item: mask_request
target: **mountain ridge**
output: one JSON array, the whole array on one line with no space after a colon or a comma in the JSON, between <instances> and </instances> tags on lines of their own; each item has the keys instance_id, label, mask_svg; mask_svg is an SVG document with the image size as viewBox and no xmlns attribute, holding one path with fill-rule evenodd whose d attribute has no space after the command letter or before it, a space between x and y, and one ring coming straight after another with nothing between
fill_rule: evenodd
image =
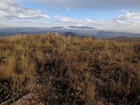
<instances>
[{"instance_id":1,"label":"mountain ridge","mask_svg":"<svg viewBox=\"0 0 140 105\"><path fill-rule=\"evenodd\" d=\"M56 32L60 34L63 34L69 32L79 36L92 36L98 38L113 38L123 36L132 38L130 37L140 37L140 34L134 33L124 32L110 31L100 30L92 27L84 26L76 27L78 26L70 26L66 27L60 26L61 27L57 27L43 28L39 28L29 27L31 28L24 27L8 28L1 28L0 31L0 36L16 35L17 34L46 34L50 32Z\"/></svg>"}]
</instances>

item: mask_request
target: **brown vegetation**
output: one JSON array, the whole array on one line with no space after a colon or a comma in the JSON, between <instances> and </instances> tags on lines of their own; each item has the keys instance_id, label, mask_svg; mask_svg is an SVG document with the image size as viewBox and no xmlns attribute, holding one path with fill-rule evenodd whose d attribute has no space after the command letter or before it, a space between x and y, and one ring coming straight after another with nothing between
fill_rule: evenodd
<instances>
[{"instance_id":1,"label":"brown vegetation","mask_svg":"<svg viewBox=\"0 0 140 105\"><path fill-rule=\"evenodd\" d=\"M103 40L99 39L95 39L88 37L83 38L75 37L66 37L59 35L24 35L22 36L18 35L16 36L0 38L0 103L13 98L9 103L12 103L17 100L24 95L30 93L36 94L39 98L38 103L42 103L45 105L140 105L140 42L131 42L127 41L123 42Z\"/></svg>"}]
</instances>

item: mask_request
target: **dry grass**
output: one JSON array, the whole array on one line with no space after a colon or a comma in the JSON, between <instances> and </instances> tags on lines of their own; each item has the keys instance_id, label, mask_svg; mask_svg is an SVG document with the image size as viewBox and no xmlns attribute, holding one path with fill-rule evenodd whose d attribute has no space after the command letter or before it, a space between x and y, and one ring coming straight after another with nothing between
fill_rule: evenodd
<instances>
[{"instance_id":1,"label":"dry grass","mask_svg":"<svg viewBox=\"0 0 140 105\"><path fill-rule=\"evenodd\" d=\"M103 40L99 39L93 39L89 37L82 38L74 37L67 37L55 35L34 35L36 36L28 35L19 35L11 37L0 38L0 102L7 100L14 96L19 96L23 94L30 93L34 93L38 95L42 103L52 105L63 105L61 104L70 105L107 105L112 104L117 105L121 104L126 105L136 105L140 104L140 65L140 43L137 41L131 42L127 41L123 42Z\"/></svg>"}]
</instances>

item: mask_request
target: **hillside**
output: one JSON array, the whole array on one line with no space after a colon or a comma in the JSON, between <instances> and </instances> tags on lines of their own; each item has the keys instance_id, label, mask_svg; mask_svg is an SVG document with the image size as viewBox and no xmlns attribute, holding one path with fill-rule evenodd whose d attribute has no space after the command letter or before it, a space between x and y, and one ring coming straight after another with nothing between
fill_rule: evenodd
<instances>
[{"instance_id":1,"label":"hillside","mask_svg":"<svg viewBox=\"0 0 140 105\"><path fill-rule=\"evenodd\" d=\"M135 38L140 38L140 33L132 33L115 31L107 30L109 31L105 30L97 29L92 27L84 26L78 27L74 26L70 26L64 27L66 26L62 26L58 27L51 27L45 28L25 27L21 27L5 28L0 28L0 37L3 36L13 36L19 34L25 35L28 34L33 34L31 35L40 34L47 34L51 32L53 33L54 32L68 36L69 36L69 34L73 36L82 36L86 37L87 36L91 36L97 38L108 39L113 38L120 37L124 36L122 37Z\"/></svg>"},{"instance_id":2,"label":"hillside","mask_svg":"<svg viewBox=\"0 0 140 105\"><path fill-rule=\"evenodd\" d=\"M16 35L18 36L4 37L0 37L0 105L5 105L2 103L6 103L9 105L15 105L14 103L26 95L30 97L30 95L35 98L34 102L30 100L22 105L140 105L140 41L126 41L108 40L94 39L90 37L85 37L83 38L71 36L51 35ZM34 93L38 98L34 97Z\"/></svg>"}]
</instances>

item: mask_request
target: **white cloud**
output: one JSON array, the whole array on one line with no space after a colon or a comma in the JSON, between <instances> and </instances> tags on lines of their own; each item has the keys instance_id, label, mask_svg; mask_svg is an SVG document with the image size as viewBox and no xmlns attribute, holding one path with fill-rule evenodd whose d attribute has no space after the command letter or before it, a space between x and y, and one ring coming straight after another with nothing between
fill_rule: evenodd
<instances>
[{"instance_id":1,"label":"white cloud","mask_svg":"<svg viewBox=\"0 0 140 105\"><path fill-rule=\"evenodd\" d=\"M54 21L61 22L72 22L75 21L71 18L66 17L62 16L63 17L59 16L54 16L55 21L54 19Z\"/></svg>"},{"instance_id":2,"label":"white cloud","mask_svg":"<svg viewBox=\"0 0 140 105\"><path fill-rule=\"evenodd\" d=\"M137 32L139 33L140 31L140 27L139 29L140 25L140 12L134 12L124 11L126 12L122 15L114 18L115 19L107 20L97 20L88 18L87 17L86 22L89 26L89 24L94 27L100 29L105 29L110 30L121 31L132 32L136 33L134 32L138 33Z\"/></svg>"},{"instance_id":3,"label":"white cloud","mask_svg":"<svg viewBox=\"0 0 140 105\"><path fill-rule=\"evenodd\" d=\"M126 13L114 19L113 18L113 22L117 22L121 24L129 25L136 26L140 26L140 12L131 12L127 11Z\"/></svg>"},{"instance_id":4,"label":"white cloud","mask_svg":"<svg viewBox=\"0 0 140 105\"><path fill-rule=\"evenodd\" d=\"M56 25L72 25L77 26L75 25L84 26L89 26L94 27L98 29L116 30L116 31L118 30L119 31L134 32L140 32L140 31L138 31L140 26L140 13L138 12L133 12L125 11L125 13L124 13L120 16L112 18L114 19L106 20L97 20L90 18L92 17L88 18L87 18L83 20L76 19L68 17L60 16L54 16L54 18L52 18L52 20L55 26Z\"/></svg>"},{"instance_id":5,"label":"white cloud","mask_svg":"<svg viewBox=\"0 0 140 105\"><path fill-rule=\"evenodd\" d=\"M140 12L134 13L136 12L130 12L128 11L127 13L117 18L117 20L127 21L128 20L140 20Z\"/></svg>"},{"instance_id":6,"label":"white cloud","mask_svg":"<svg viewBox=\"0 0 140 105\"><path fill-rule=\"evenodd\" d=\"M93 24L100 24L101 25L106 23L107 21L109 24L110 21L101 20L99 21L87 18L86 17L86 22Z\"/></svg>"},{"instance_id":7,"label":"white cloud","mask_svg":"<svg viewBox=\"0 0 140 105\"><path fill-rule=\"evenodd\" d=\"M109 20L101 20L97 21L92 19L87 18L86 21L92 24L101 24L101 25L105 24L109 24L124 25L140 25L140 12L132 12L126 11L128 12L120 16L113 18L115 19Z\"/></svg>"},{"instance_id":8,"label":"white cloud","mask_svg":"<svg viewBox=\"0 0 140 105\"><path fill-rule=\"evenodd\" d=\"M43 14L40 10L36 10L23 7L17 3L17 0L1 0L0 3L0 19L9 19L7 20L11 19L9 20L14 19L38 19L45 18L49 18L49 16L45 14Z\"/></svg>"},{"instance_id":9,"label":"white cloud","mask_svg":"<svg viewBox=\"0 0 140 105\"><path fill-rule=\"evenodd\" d=\"M82 24L83 23L82 20L74 19L69 17L61 16L54 16L54 21L59 22L70 23L74 23L79 24L77 23Z\"/></svg>"},{"instance_id":10,"label":"white cloud","mask_svg":"<svg viewBox=\"0 0 140 105\"><path fill-rule=\"evenodd\" d=\"M29 27L29 26L33 27L38 26L42 27L50 26L50 27L53 26L65 25L66 26L70 25L81 26L91 26L100 29L105 29L124 30L128 30L126 31L132 30L130 31L136 30L140 30L139 28L140 26L140 12L130 12L127 10L123 10L122 12L124 13L120 16L112 18L114 19L108 20L96 20L91 18L93 17L89 17L83 20L84 19L79 19L63 16L49 16L39 10L27 8L22 6L19 4L18 3L19 0L1 0L0 3L0 22L1 26L9 26L7 25L16 26L25 26ZM89 5L90 8L92 8L91 5L92 5L94 9L94 4L98 5L102 1L100 0L96 1L97 3L93 4L93 2L95 2L95 0L92 1L90 0L88 2L84 0L71 0L71 4L70 1L70 0L47 0L40 0L39 2L47 3L53 5L59 6L59 5L63 6L66 11L71 11L72 6L78 6L80 9L80 5L84 2L85 3L83 8L84 8ZM120 1L121 0L115 1L117 0L114 0L115 2L119 3ZM114 1L112 0L107 0L111 2ZM103 2L100 6L104 5ZM106 0L102 0L104 3L105 1ZM131 0L127 2L131 3L130 2ZM136 3L139 5L139 2ZM127 0L123 0L121 1L125 1ZM68 4L66 5L64 6L65 5L63 4ZM16 24L13 23L16 22ZM137 1L133 0L136 1L134 3Z\"/></svg>"}]
</instances>

